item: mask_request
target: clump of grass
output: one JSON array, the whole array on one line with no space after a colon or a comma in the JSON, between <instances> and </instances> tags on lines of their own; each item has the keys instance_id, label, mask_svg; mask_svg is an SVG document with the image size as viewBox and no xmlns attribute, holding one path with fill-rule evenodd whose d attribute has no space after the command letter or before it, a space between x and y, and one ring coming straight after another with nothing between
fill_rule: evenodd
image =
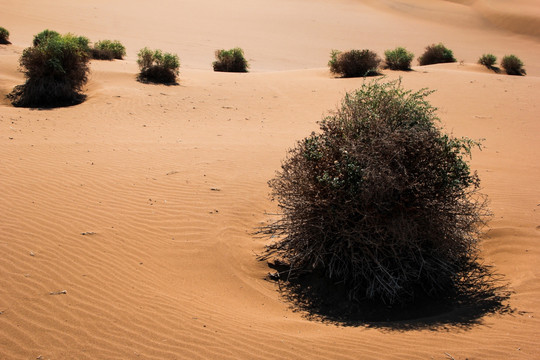
<instances>
[{"instance_id":1,"label":"clump of grass","mask_svg":"<svg viewBox=\"0 0 540 360\"><path fill-rule=\"evenodd\" d=\"M227 50L221 49L215 51L215 56L216 60L212 63L214 71L225 72L247 72L249 67L248 63L244 56L244 51L239 47Z\"/></svg>"},{"instance_id":2,"label":"clump of grass","mask_svg":"<svg viewBox=\"0 0 540 360\"><path fill-rule=\"evenodd\" d=\"M313 133L291 149L279 172L269 184L282 212L281 218L260 230L278 241L268 246L263 258L274 258L286 266L285 278L311 275L341 286L351 300L369 299L387 304L404 305L426 297L444 298L465 288L470 289L482 283L485 273L480 270L477 262L480 228L489 212L483 197L478 193L480 182L477 173L471 171L466 159L479 143L466 138L455 138L442 132L436 125L435 109L424 98L432 92L425 90L414 92L405 90L396 82L381 83L374 81L345 96L339 109L322 120L319 133Z\"/></svg>"},{"instance_id":3,"label":"clump of grass","mask_svg":"<svg viewBox=\"0 0 540 360\"><path fill-rule=\"evenodd\" d=\"M343 77L361 77L378 75L377 71L380 64L381 60L376 53L367 49L362 50L352 50L344 52L336 50L332 50L331 54L331 58L328 63L330 70L333 74L339 75Z\"/></svg>"},{"instance_id":4,"label":"clump of grass","mask_svg":"<svg viewBox=\"0 0 540 360\"><path fill-rule=\"evenodd\" d=\"M3 27L0 27L0 44L5 44L3 45L11 44L11 42L9 40L9 31Z\"/></svg>"},{"instance_id":5,"label":"clump of grass","mask_svg":"<svg viewBox=\"0 0 540 360\"><path fill-rule=\"evenodd\" d=\"M526 75L526 72L524 68L523 69L524 64L523 63L517 56L513 55L505 55L501 61L501 65L508 75Z\"/></svg>"},{"instance_id":6,"label":"clump of grass","mask_svg":"<svg viewBox=\"0 0 540 360\"><path fill-rule=\"evenodd\" d=\"M139 51L137 63L138 63L140 70L138 77L139 81L168 84L176 84L179 71L180 63L178 55L169 53L164 53L160 50L151 50L146 47Z\"/></svg>"},{"instance_id":7,"label":"clump of grass","mask_svg":"<svg viewBox=\"0 0 540 360\"><path fill-rule=\"evenodd\" d=\"M426 47L425 51L422 55L418 60L421 66L426 65L441 63L446 63L457 62L453 55L453 52L449 49L445 47L442 43L438 44L433 44Z\"/></svg>"},{"instance_id":8,"label":"clump of grass","mask_svg":"<svg viewBox=\"0 0 540 360\"><path fill-rule=\"evenodd\" d=\"M121 60L126 54L126 50L124 46L120 41L116 40L113 41L109 40L102 40L97 42L96 42L91 50L92 58L100 60L110 60L117 59Z\"/></svg>"},{"instance_id":9,"label":"clump of grass","mask_svg":"<svg viewBox=\"0 0 540 360\"><path fill-rule=\"evenodd\" d=\"M496 56L492 54L484 54L479 58L478 63L488 68L488 69L492 69L494 66L497 60Z\"/></svg>"},{"instance_id":10,"label":"clump of grass","mask_svg":"<svg viewBox=\"0 0 540 360\"><path fill-rule=\"evenodd\" d=\"M411 70L411 63L414 57L414 53L408 52L404 47L398 47L393 50L389 50L385 51L385 61L386 67L392 70Z\"/></svg>"},{"instance_id":11,"label":"clump of grass","mask_svg":"<svg viewBox=\"0 0 540 360\"><path fill-rule=\"evenodd\" d=\"M86 37L78 36L71 34L61 35L53 31L46 30L34 38L34 46L25 49L19 61L21 69L25 76L26 80L25 84L16 86L8 96L11 100L14 106L29 107L50 107L74 105L83 101L85 97L82 93L82 87L87 81L89 70L88 64L89 60L89 41Z\"/></svg>"}]
</instances>

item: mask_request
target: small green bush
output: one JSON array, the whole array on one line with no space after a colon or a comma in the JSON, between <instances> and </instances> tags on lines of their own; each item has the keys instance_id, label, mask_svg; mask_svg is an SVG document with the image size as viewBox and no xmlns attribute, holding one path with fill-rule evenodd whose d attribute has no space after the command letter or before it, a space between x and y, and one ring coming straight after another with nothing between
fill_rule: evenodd
<instances>
[{"instance_id":1,"label":"small green bush","mask_svg":"<svg viewBox=\"0 0 540 360\"><path fill-rule=\"evenodd\" d=\"M331 72L335 74L340 75L343 77L362 77L376 75L378 74L377 70L380 64L381 60L376 53L370 50L365 49L363 50L351 50L346 52L342 52L337 50L332 50L331 54L331 58L328 63Z\"/></svg>"},{"instance_id":2,"label":"small green bush","mask_svg":"<svg viewBox=\"0 0 540 360\"><path fill-rule=\"evenodd\" d=\"M116 40L113 41L109 40L103 40L96 42L91 50L92 56L93 59L104 60L110 60L117 59L121 60L126 54L126 50L124 46L120 41Z\"/></svg>"},{"instance_id":3,"label":"small green bush","mask_svg":"<svg viewBox=\"0 0 540 360\"><path fill-rule=\"evenodd\" d=\"M60 38L61 36L58 32L51 30L47 29L35 35L33 39L33 46L36 47L41 43L51 38Z\"/></svg>"},{"instance_id":4,"label":"small green bush","mask_svg":"<svg viewBox=\"0 0 540 360\"><path fill-rule=\"evenodd\" d=\"M177 81L177 77L179 73L180 62L178 57L176 54L164 53L160 50L151 50L146 47L139 51L137 63L138 63L140 70L138 77L139 81L146 82L150 82L168 84L175 84Z\"/></svg>"},{"instance_id":5,"label":"small green bush","mask_svg":"<svg viewBox=\"0 0 540 360\"><path fill-rule=\"evenodd\" d=\"M70 34L60 35L54 32L48 32L47 36L43 31L34 38L37 45L25 49L19 61L26 80L25 84L16 86L8 96L15 106L30 107L49 107L73 105L82 102L85 97L82 93L82 87L87 81L88 74L89 50L87 38Z\"/></svg>"},{"instance_id":6,"label":"small green bush","mask_svg":"<svg viewBox=\"0 0 540 360\"><path fill-rule=\"evenodd\" d=\"M243 50L240 48L235 48L227 50L222 49L220 50L216 50L215 53L216 60L212 63L214 71L225 72L247 72L249 67L247 60L245 59Z\"/></svg>"},{"instance_id":7,"label":"small green bush","mask_svg":"<svg viewBox=\"0 0 540 360\"><path fill-rule=\"evenodd\" d=\"M478 63L482 65L483 65L489 69L493 69L497 59L495 55L491 54L484 54L479 58Z\"/></svg>"},{"instance_id":8,"label":"small green bush","mask_svg":"<svg viewBox=\"0 0 540 360\"><path fill-rule=\"evenodd\" d=\"M426 47L425 51L422 56L418 59L420 66L441 63L446 63L457 62L453 55L453 52L449 49L445 47L442 43L437 44L433 44Z\"/></svg>"},{"instance_id":9,"label":"small green bush","mask_svg":"<svg viewBox=\"0 0 540 360\"><path fill-rule=\"evenodd\" d=\"M411 63L414 57L414 54L409 52L403 47L398 47L393 50L389 50L385 51L385 59L386 67L392 70L410 70Z\"/></svg>"},{"instance_id":10,"label":"small green bush","mask_svg":"<svg viewBox=\"0 0 540 360\"><path fill-rule=\"evenodd\" d=\"M456 138L442 133L436 125L435 109L424 99L431 92L424 90L416 92L406 91L396 82L382 83L374 81L345 96L339 109L322 120L319 133L313 133L291 149L279 172L269 184L282 212L280 219L260 231L278 240L267 247L265 258L273 257L286 266L285 274L291 278L311 274L317 278L329 279L328 283L340 284L352 300L370 299L388 304L406 304L425 297L444 298L463 286L478 286L482 281L483 273L475 272L481 224L488 213L485 202L478 193L479 179L476 173L471 171L466 160L472 149L480 144L466 138Z\"/></svg>"},{"instance_id":11,"label":"small green bush","mask_svg":"<svg viewBox=\"0 0 540 360\"><path fill-rule=\"evenodd\" d=\"M504 69L508 75L525 75L526 73L525 69L523 68L524 64L523 63L517 56L513 55L505 55L502 60L501 65Z\"/></svg>"},{"instance_id":12,"label":"small green bush","mask_svg":"<svg viewBox=\"0 0 540 360\"><path fill-rule=\"evenodd\" d=\"M2 27L0 27L0 44L11 44L11 42L9 40L9 31L6 29Z\"/></svg>"}]
</instances>

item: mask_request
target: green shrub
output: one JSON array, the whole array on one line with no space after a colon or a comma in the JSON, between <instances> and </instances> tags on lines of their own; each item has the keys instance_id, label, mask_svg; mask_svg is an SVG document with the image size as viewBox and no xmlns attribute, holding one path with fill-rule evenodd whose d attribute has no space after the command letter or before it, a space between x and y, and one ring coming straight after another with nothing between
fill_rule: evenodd
<instances>
[{"instance_id":1,"label":"green shrub","mask_svg":"<svg viewBox=\"0 0 540 360\"><path fill-rule=\"evenodd\" d=\"M214 71L227 72L247 72L249 67L247 60L245 59L243 50L240 48L235 48L227 50L222 49L220 50L216 50L215 53L216 61L213 62L213 67Z\"/></svg>"},{"instance_id":2,"label":"green shrub","mask_svg":"<svg viewBox=\"0 0 540 360\"><path fill-rule=\"evenodd\" d=\"M6 29L2 27L0 27L0 44L11 44L11 42L9 40L9 31Z\"/></svg>"},{"instance_id":3,"label":"green shrub","mask_svg":"<svg viewBox=\"0 0 540 360\"><path fill-rule=\"evenodd\" d=\"M88 39L70 34L63 35L54 35L40 36L46 32L41 32L34 40L37 45L24 50L19 62L26 79L25 84L17 86L8 96L15 106L32 107L49 107L73 105L82 102L85 97L81 92L83 84L87 83L89 55Z\"/></svg>"},{"instance_id":4,"label":"green shrub","mask_svg":"<svg viewBox=\"0 0 540 360\"><path fill-rule=\"evenodd\" d=\"M525 75L526 73L525 69L523 69L523 63L517 56L513 55L508 55L503 57L501 64L502 68L504 68L507 74L512 75Z\"/></svg>"},{"instance_id":5,"label":"green shrub","mask_svg":"<svg viewBox=\"0 0 540 360\"><path fill-rule=\"evenodd\" d=\"M370 299L388 304L405 304L426 296L445 297L454 292L464 280L481 282L482 274L475 274L479 228L488 212L483 198L478 194L479 178L475 172L471 172L465 158L470 155L470 150L480 144L466 138L455 138L442 133L435 124L438 120L434 108L424 99L430 92L423 90L416 92L405 91L397 82L384 83L371 82L346 95L340 109L320 121L320 133L313 133L290 150L277 175L269 184L282 212L281 219L262 228L261 232L279 240L267 247L264 258L275 258L286 267L285 273L292 278L308 273L344 287L352 300Z\"/></svg>"},{"instance_id":6,"label":"green shrub","mask_svg":"<svg viewBox=\"0 0 540 360\"><path fill-rule=\"evenodd\" d=\"M126 50L124 46L119 41L115 40L114 41L108 40L102 40L97 42L96 42L91 50L92 58L100 60L110 60L117 59L121 60L126 54Z\"/></svg>"},{"instance_id":7,"label":"green shrub","mask_svg":"<svg viewBox=\"0 0 540 360\"><path fill-rule=\"evenodd\" d=\"M425 51L422 56L418 59L420 65L427 65L441 63L446 63L457 62L453 55L453 52L449 49L445 47L442 43L438 44L433 44L426 47Z\"/></svg>"},{"instance_id":8,"label":"green shrub","mask_svg":"<svg viewBox=\"0 0 540 360\"><path fill-rule=\"evenodd\" d=\"M43 31L34 36L33 41L33 46L36 47L41 43L51 38L60 38L61 36L58 32L51 30L47 29Z\"/></svg>"},{"instance_id":9,"label":"green shrub","mask_svg":"<svg viewBox=\"0 0 540 360\"><path fill-rule=\"evenodd\" d=\"M479 58L478 63L482 65L483 65L489 69L493 69L497 59L495 55L491 54L484 54Z\"/></svg>"},{"instance_id":10,"label":"green shrub","mask_svg":"<svg viewBox=\"0 0 540 360\"><path fill-rule=\"evenodd\" d=\"M409 52L403 47L398 47L393 50L389 50L385 51L385 61L386 65L389 69L396 70L410 70L411 63L414 57L414 54Z\"/></svg>"},{"instance_id":11,"label":"green shrub","mask_svg":"<svg viewBox=\"0 0 540 360\"><path fill-rule=\"evenodd\" d=\"M139 51L137 63L138 63L140 70L138 77L139 81L146 82L150 82L168 84L175 84L179 73L180 62L178 57L176 54L164 53L160 50L151 50L145 47Z\"/></svg>"},{"instance_id":12,"label":"green shrub","mask_svg":"<svg viewBox=\"0 0 540 360\"><path fill-rule=\"evenodd\" d=\"M378 74L377 70L381 61L375 52L366 49L364 50L351 50L346 52L342 52L337 50L332 50L331 54L331 58L328 64L332 73L346 77L362 77L376 75Z\"/></svg>"}]
</instances>

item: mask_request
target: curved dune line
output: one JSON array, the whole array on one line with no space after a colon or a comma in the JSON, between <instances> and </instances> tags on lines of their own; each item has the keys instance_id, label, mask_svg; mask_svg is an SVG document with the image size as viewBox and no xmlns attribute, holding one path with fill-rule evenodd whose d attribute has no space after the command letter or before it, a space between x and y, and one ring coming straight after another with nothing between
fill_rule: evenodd
<instances>
[{"instance_id":1,"label":"curved dune line","mask_svg":"<svg viewBox=\"0 0 540 360\"><path fill-rule=\"evenodd\" d=\"M528 35L536 37L540 37L540 10L538 14L525 13L525 9L513 8L515 9L501 9L495 7L484 0L478 0L473 3L472 7L484 18L498 27L521 34Z\"/></svg>"}]
</instances>

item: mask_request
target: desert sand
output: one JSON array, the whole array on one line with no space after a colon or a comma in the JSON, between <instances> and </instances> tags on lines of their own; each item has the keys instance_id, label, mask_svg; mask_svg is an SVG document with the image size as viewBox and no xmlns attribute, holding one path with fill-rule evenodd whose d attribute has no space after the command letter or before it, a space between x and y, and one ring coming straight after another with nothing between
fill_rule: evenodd
<instances>
[{"instance_id":1,"label":"desert sand","mask_svg":"<svg viewBox=\"0 0 540 360\"><path fill-rule=\"evenodd\" d=\"M128 1L8 0L2 3L0 25L10 30L12 45L0 47L0 359L534 359L540 357L540 113L540 4L534 0L505 1L499 0L395 0L375 1L347 0L205 1L185 0ZM326 66L331 49L369 48L381 54L387 49L402 45L419 56L427 45L440 42L452 49L459 63L414 67L412 72L382 71L388 79L402 78L403 87L415 90L426 87L437 91L429 97L447 133L483 140L484 150L473 152L472 167L478 171L494 214L482 242L482 256L509 285L511 314L487 314L468 323L432 320L433 326L420 326L416 321L344 324L328 323L307 318L282 297L275 283L265 280L269 267L255 258L270 240L253 235L257 227L270 220L277 207L269 198L268 180L273 177L288 149L318 127L316 122L337 105L345 93L361 86L363 79L335 79ZM13 108L4 96L25 79L17 69L20 52L31 44L32 36L45 28L87 36L93 41L116 38L125 44L129 55L123 61L93 61L84 104L48 110ZM182 65L179 86L146 85L136 81L136 52L145 45L179 54ZM214 49L242 46L252 67L248 74L214 73L211 69ZM523 60L528 76L518 77L496 74L475 63L487 51L501 57L512 52Z\"/></svg>"}]
</instances>

